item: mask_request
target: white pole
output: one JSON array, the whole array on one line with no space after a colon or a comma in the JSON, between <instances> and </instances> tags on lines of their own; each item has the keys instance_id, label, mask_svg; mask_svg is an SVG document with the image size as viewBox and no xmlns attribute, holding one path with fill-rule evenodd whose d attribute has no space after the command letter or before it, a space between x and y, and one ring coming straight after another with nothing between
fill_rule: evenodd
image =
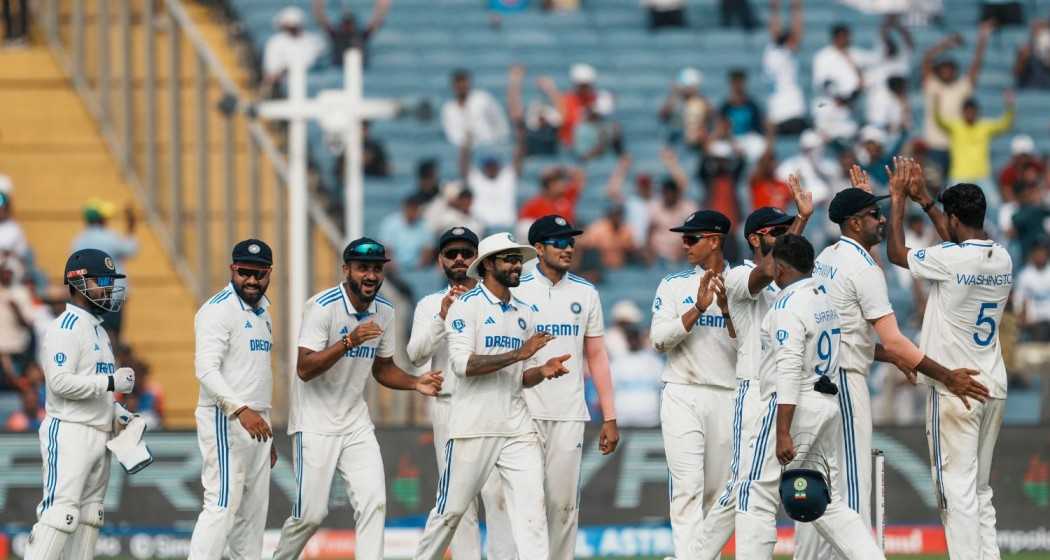
<instances>
[{"instance_id":1,"label":"white pole","mask_svg":"<svg viewBox=\"0 0 1050 560\"><path fill-rule=\"evenodd\" d=\"M876 540L881 549L885 552L885 456L883 451L878 449L873 449L875 478L874 482L875 488L875 520Z\"/></svg>"},{"instance_id":2,"label":"white pole","mask_svg":"<svg viewBox=\"0 0 1050 560\"><path fill-rule=\"evenodd\" d=\"M305 116L296 116L289 119L289 172L288 195L289 218L288 231L289 240L288 271L288 315L288 350L289 372L294 375L297 358L298 337L303 305L308 297L307 279L308 275L308 190L306 176L306 128L307 124ZM289 103L294 107L302 107L306 103L307 69L304 63L297 59L291 65L287 81Z\"/></svg>"},{"instance_id":3,"label":"white pole","mask_svg":"<svg viewBox=\"0 0 1050 560\"><path fill-rule=\"evenodd\" d=\"M364 209L363 144L362 123L358 112L362 109L363 95L362 51L355 49L348 49L344 54L344 91L351 116L346 124L345 135L345 160L344 229L348 242L362 236L364 231L363 223Z\"/></svg>"}]
</instances>

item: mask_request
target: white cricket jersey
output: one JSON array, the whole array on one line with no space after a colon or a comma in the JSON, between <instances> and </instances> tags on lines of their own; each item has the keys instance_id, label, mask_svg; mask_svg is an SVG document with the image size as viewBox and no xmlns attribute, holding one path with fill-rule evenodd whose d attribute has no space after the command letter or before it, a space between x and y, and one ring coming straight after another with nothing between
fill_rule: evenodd
<instances>
[{"instance_id":1,"label":"white cricket jersey","mask_svg":"<svg viewBox=\"0 0 1050 560\"><path fill-rule=\"evenodd\" d=\"M451 306L446 316L452 374L458 377L456 389L453 395L449 424L449 438L521 435L535 431L523 394L522 375L527 363L519 361L493 373L468 377L464 374L470 355L498 355L518 349L535 332L532 306L513 296L509 303L503 303L480 283L475 288L461 295ZM534 356L528 363L537 363Z\"/></svg>"},{"instance_id":2,"label":"white cricket jersey","mask_svg":"<svg viewBox=\"0 0 1050 560\"><path fill-rule=\"evenodd\" d=\"M383 331L381 335L345 351L342 356L331 368L309 381L304 381L296 375L292 376L288 433L350 434L372 423L363 393L372 373L373 364L376 357L388 358L393 356L395 345L395 316L393 304L377 294L366 311L358 313L351 303L344 283L311 297L306 303L298 343L299 347L321 352L352 332L360 323L375 322Z\"/></svg>"},{"instance_id":3,"label":"white cricket jersey","mask_svg":"<svg viewBox=\"0 0 1050 560\"><path fill-rule=\"evenodd\" d=\"M760 383L763 399L776 392L779 404L798 404L801 394L810 393L821 375L827 375L832 382L836 379L839 367L841 330L839 316L829 295L819 279L807 278L797 281L783 289L761 325L761 337L764 357L771 366L765 369Z\"/></svg>"},{"instance_id":4,"label":"white cricket jersey","mask_svg":"<svg viewBox=\"0 0 1050 560\"><path fill-rule=\"evenodd\" d=\"M761 350L760 329L764 318L779 292L779 288L773 281L756 294L751 294L748 286L750 274L755 268L755 263L746 259L743 264L730 269L725 276L725 282L731 317L737 334L738 346L736 368L737 379L758 380L761 360Z\"/></svg>"},{"instance_id":5,"label":"white cricket jersey","mask_svg":"<svg viewBox=\"0 0 1050 560\"><path fill-rule=\"evenodd\" d=\"M813 276L819 279L826 288L840 318L842 331L840 367L850 372L867 374L874 360L874 352L878 337L873 325L869 322L893 313L883 270L879 267L868 251L853 239L842 237L839 241L826 248L817 256Z\"/></svg>"},{"instance_id":6,"label":"white cricket jersey","mask_svg":"<svg viewBox=\"0 0 1050 560\"><path fill-rule=\"evenodd\" d=\"M410 338L405 350L412 365L417 368L424 368L428 371L438 370L442 372L444 377L439 396L450 396L454 391L457 377L448 370L448 360L449 354L445 328L445 320L440 317L441 302L450 289L447 287L441 291L427 295L417 303L414 314Z\"/></svg>"},{"instance_id":7,"label":"white cricket jersey","mask_svg":"<svg viewBox=\"0 0 1050 560\"><path fill-rule=\"evenodd\" d=\"M538 268L521 276L520 286L514 289L514 293L533 305L536 310L533 314L536 331L546 332L556 337L535 355L537 362L542 363L553 357L568 354L572 357L565 363L569 373L556 379L548 380L525 390L525 399L532 417L541 420L589 421L590 417L584 394L584 337L603 337L604 320L598 291L591 283L569 272L555 285Z\"/></svg>"},{"instance_id":8,"label":"white cricket jersey","mask_svg":"<svg viewBox=\"0 0 1050 560\"><path fill-rule=\"evenodd\" d=\"M656 349L666 354L667 358L662 377L663 381L670 383L709 385L736 389L736 369L737 341L729 336L726 320L715 301L702 313L690 331L686 331L680 317L695 306L695 300L704 270L698 266L693 269L666 276L659 285L652 307L653 314L650 337Z\"/></svg>"},{"instance_id":9,"label":"white cricket jersey","mask_svg":"<svg viewBox=\"0 0 1050 560\"><path fill-rule=\"evenodd\" d=\"M111 343L100 319L88 311L73 304L67 304L65 311L49 323L43 339L43 354L46 358L42 365L45 376L46 397L45 408L48 415L59 420L87 425L109 433L112 428L114 396L108 390L108 380L106 376L114 374L116 369Z\"/></svg>"},{"instance_id":10,"label":"white cricket jersey","mask_svg":"<svg viewBox=\"0 0 1050 560\"><path fill-rule=\"evenodd\" d=\"M986 386L993 398L1005 399L1007 395L1007 377L999 337L999 325L1013 285L1012 260L1006 249L991 240L968 240L958 244L948 243L908 252L908 265L914 277L931 281L920 338L920 349L932 359L950 369L973 368L980 372L977 380ZM921 382L935 386L940 393L949 393L940 382L921 376Z\"/></svg>"},{"instance_id":11,"label":"white cricket jersey","mask_svg":"<svg viewBox=\"0 0 1050 560\"><path fill-rule=\"evenodd\" d=\"M263 296L258 307L254 308L243 301L230 283L202 305L195 316L195 371L200 384L198 406L220 406L228 416L244 405L258 412L268 411L272 405L272 323L268 312L269 300Z\"/></svg>"}]
</instances>

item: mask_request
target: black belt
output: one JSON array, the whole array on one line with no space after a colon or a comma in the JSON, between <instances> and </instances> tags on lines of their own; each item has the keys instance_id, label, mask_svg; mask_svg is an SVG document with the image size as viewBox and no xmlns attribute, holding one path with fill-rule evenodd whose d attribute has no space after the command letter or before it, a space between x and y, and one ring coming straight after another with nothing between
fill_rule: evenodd
<instances>
[{"instance_id":1,"label":"black belt","mask_svg":"<svg viewBox=\"0 0 1050 560\"><path fill-rule=\"evenodd\" d=\"M833 396L838 395L838 387L831 381L829 377L825 375L821 375L818 379L814 386L814 390L820 393Z\"/></svg>"}]
</instances>

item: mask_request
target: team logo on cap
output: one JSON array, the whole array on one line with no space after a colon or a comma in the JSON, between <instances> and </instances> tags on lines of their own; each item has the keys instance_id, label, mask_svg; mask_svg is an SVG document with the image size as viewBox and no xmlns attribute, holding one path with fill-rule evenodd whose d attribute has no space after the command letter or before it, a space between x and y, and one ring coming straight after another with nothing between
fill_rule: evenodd
<instances>
[{"instance_id":1,"label":"team logo on cap","mask_svg":"<svg viewBox=\"0 0 1050 560\"><path fill-rule=\"evenodd\" d=\"M575 314L579 314L582 310L582 308L581 304L577 302L573 302L570 306L571 311Z\"/></svg>"},{"instance_id":2,"label":"team logo on cap","mask_svg":"<svg viewBox=\"0 0 1050 560\"><path fill-rule=\"evenodd\" d=\"M261 252L261 248L259 245L255 244L251 244L248 248L248 252L252 254L258 254Z\"/></svg>"},{"instance_id":3,"label":"team logo on cap","mask_svg":"<svg viewBox=\"0 0 1050 560\"><path fill-rule=\"evenodd\" d=\"M805 492L808 487L808 483L806 479L802 477L799 477L794 480L793 486L795 491L795 499L806 499L806 492Z\"/></svg>"},{"instance_id":4,"label":"team logo on cap","mask_svg":"<svg viewBox=\"0 0 1050 560\"><path fill-rule=\"evenodd\" d=\"M104 260L104 264L107 269L110 270L115 270L115 267L113 262L111 258L107 256Z\"/></svg>"},{"instance_id":5,"label":"team logo on cap","mask_svg":"<svg viewBox=\"0 0 1050 560\"><path fill-rule=\"evenodd\" d=\"M518 318L518 326L523 330L527 329L527 324L523 318Z\"/></svg>"},{"instance_id":6,"label":"team logo on cap","mask_svg":"<svg viewBox=\"0 0 1050 560\"><path fill-rule=\"evenodd\" d=\"M464 235L465 233L465 229L461 227L455 227L451 232L452 234L457 236Z\"/></svg>"},{"instance_id":7,"label":"team logo on cap","mask_svg":"<svg viewBox=\"0 0 1050 560\"><path fill-rule=\"evenodd\" d=\"M567 221L563 218L559 216L554 219L555 224L559 226L565 226L567 225Z\"/></svg>"}]
</instances>

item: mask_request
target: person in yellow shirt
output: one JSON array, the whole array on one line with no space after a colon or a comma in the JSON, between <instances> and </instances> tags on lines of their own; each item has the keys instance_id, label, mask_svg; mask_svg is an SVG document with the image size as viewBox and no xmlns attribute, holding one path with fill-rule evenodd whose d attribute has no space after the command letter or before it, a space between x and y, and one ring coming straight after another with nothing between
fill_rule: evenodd
<instances>
[{"instance_id":1,"label":"person in yellow shirt","mask_svg":"<svg viewBox=\"0 0 1050 560\"><path fill-rule=\"evenodd\" d=\"M990 216L993 208L999 208L1001 196L997 187L992 179L992 170L990 162L990 143L994 137L1007 131L1012 127L1015 111L1015 98L1012 91L1008 90L1004 92L1005 113L997 119L981 119L979 106L976 100L972 97L964 101L961 119L945 119L938 106L933 107L935 122L949 136L950 164L949 176L951 184L964 182L980 185L987 199Z\"/></svg>"}]
</instances>

